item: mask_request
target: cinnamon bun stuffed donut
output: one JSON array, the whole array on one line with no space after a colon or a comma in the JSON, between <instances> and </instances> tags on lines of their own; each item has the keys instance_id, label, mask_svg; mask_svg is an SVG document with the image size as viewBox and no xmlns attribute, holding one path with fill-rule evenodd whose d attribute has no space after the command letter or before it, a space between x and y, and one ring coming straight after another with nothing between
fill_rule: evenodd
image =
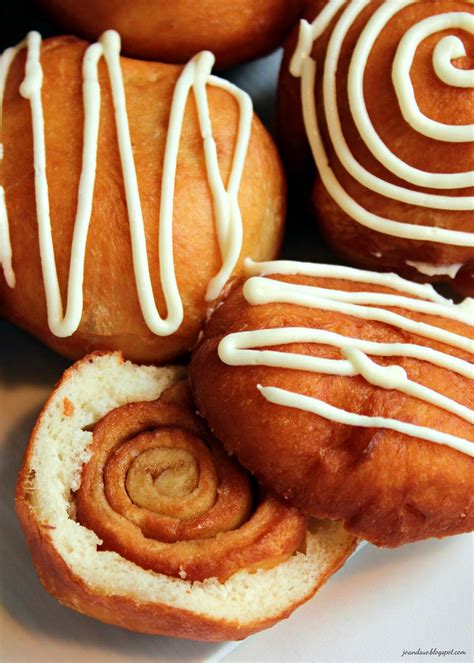
<instances>
[{"instance_id":1,"label":"cinnamon bun stuffed donut","mask_svg":"<svg viewBox=\"0 0 474 663\"><path fill-rule=\"evenodd\" d=\"M474 300L467 300L458 305L440 296L431 286L413 283L393 274L381 274L344 267L282 261L248 265L250 279L235 286L222 306L214 312L194 353L189 370L198 409L222 444L261 480L310 515L342 521L350 532L380 546L393 547L416 540L471 531L474 527L474 388Z\"/></svg>"},{"instance_id":2,"label":"cinnamon bun stuffed donut","mask_svg":"<svg viewBox=\"0 0 474 663\"><path fill-rule=\"evenodd\" d=\"M341 2L334 0L326 3L310 1L305 19L288 47L282 68L279 99L281 134L289 160L297 170L317 174L313 192L314 209L324 235L333 250L345 260L358 266L384 271L393 270L414 280L451 282L462 294L474 294L474 172L474 134L473 59L474 9L472 3L450 0L387 2Z\"/></svg>"},{"instance_id":3,"label":"cinnamon bun stuffed donut","mask_svg":"<svg viewBox=\"0 0 474 663\"><path fill-rule=\"evenodd\" d=\"M62 354L74 358L93 350L122 350L131 360L160 361L183 354L194 344L207 312L231 275L241 270L241 256L274 257L280 246L285 204L285 185L277 152L268 134L254 115L249 95L211 74L213 55L201 52L183 67L120 58L120 37L109 30L93 45L65 36L42 41L39 33L30 33L22 43L2 55L0 76L3 107L2 130L3 155L0 202L0 312Z\"/></svg>"},{"instance_id":4,"label":"cinnamon bun stuffed donut","mask_svg":"<svg viewBox=\"0 0 474 663\"><path fill-rule=\"evenodd\" d=\"M66 30L94 39L103 31L113 27L123 35L124 52L133 57L176 63L185 62L201 50L210 50L215 54L218 68L228 67L265 54L280 45L292 25L299 15L303 5L303 0L234 0L230 2L217 2L213 0L176 0L172 3L165 0L127 0L126 4L111 0L84 0L80 3L70 0L37 0L41 7Z\"/></svg>"},{"instance_id":5,"label":"cinnamon bun stuffed donut","mask_svg":"<svg viewBox=\"0 0 474 663\"><path fill-rule=\"evenodd\" d=\"M47 590L65 605L100 620L137 631L206 640L238 639L278 621L315 593L316 589L343 563L354 547L355 539L340 526L326 522L309 522L307 516L271 491L259 489L249 473L227 454L195 413L182 369L139 366L124 361L119 353L94 354L84 358L67 371L49 399L33 432L17 485L16 507L39 575Z\"/></svg>"}]
</instances>

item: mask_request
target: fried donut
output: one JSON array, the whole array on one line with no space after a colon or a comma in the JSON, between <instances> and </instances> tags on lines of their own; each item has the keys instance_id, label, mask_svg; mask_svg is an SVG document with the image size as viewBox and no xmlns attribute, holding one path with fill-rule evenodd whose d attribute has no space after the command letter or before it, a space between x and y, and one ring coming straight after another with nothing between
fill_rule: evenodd
<instances>
[{"instance_id":1,"label":"fried donut","mask_svg":"<svg viewBox=\"0 0 474 663\"><path fill-rule=\"evenodd\" d=\"M314 181L316 164L317 172L313 193L314 210L325 238L335 253L356 266L383 271L393 270L415 281L447 281L463 294L474 294L474 201L473 195L474 75L474 9L472 3L452 0L385 2L323 2L312 0L298 34L288 43L281 73L279 97L280 134L290 165Z\"/></svg>"},{"instance_id":2,"label":"fried donut","mask_svg":"<svg viewBox=\"0 0 474 663\"><path fill-rule=\"evenodd\" d=\"M474 300L467 300L458 305L440 296L431 286L413 283L393 274L381 274L345 267L280 261L249 265L250 278L232 290L223 305L214 312L192 357L190 376L197 406L216 436L262 481L310 515L342 521L350 532L380 546L394 547L408 542L471 531L474 525L474 391L473 340Z\"/></svg>"},{"instance_id":3,"label":"fried donut","mask_svg":"<svg viewBox=\"0 0 474 663\"><path fill-rule=\"evenodd\" d=\"M47 590L67 606L108 623L137 631L206 640L238 639L278 621L315 593L316 589L340 567L354 548L355 538L331 522L313 521L273 492L259 489L249 473L227 454L195 414L182 368L139 366L124 361L120 353L94 354L73 365L65 374L45 406L34 429L17 485L16 507L38 573Z\"/></svg>"},{"instance_id":4,"label":"fried donut","mask_svg":"<svg viewBox=\"0 0 474 663\"><path fill-rule=\"evenodd\" d=\"M303 4L303 0L234 0L230 2L216 2L212 0L176 0L172 3L165 0L127 0L126 4L111 0L84 0L80 3L70 0L37 0L49 16L66 30L94 39L104 30L114 28L122 34L125 53L129 56L173 63L183 63L203 49L215 53L218 68L228 67L268 53L281 44L288 31L299 15Z\"/></svg>"},{"instance_id":5,"label":"fried donut","mask_svg":"<svg viewBox=\"0 0 474 663\"><path fill-rule=\"evenodd\" d=\"M253 115L250 97L228 82L211 75L213 55L201 52L184 67L130 60L120 57L120 37L110 30L91 46L72 37L59 37L41 41L40 34L32 32L18 47L4 51L0 75L5 86L3 100L3 158L0 194L0 310L4 316L34 334L58 352L75 359L92 350L122 350L128 358L143 362L162 361L185 353L195 342L209 307L232 274L241 270L241 256L274 257L280 246L285 207L285 185L279 158L269 135Z\"/></svg>"}]
</instances>

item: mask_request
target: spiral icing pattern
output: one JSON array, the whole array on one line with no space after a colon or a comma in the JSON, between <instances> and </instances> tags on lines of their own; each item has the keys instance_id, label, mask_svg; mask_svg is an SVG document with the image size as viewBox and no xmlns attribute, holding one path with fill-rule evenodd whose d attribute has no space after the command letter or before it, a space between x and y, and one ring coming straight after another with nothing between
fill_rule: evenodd
<instances>
[{"instance_id":1,"label":"spiral icing pattern","mask_svg":"<svg viewBox=\"0 0 474 663\"><path fill-rule=\"evenodd\" d=\"M307 527L307 517L275 495L258 493L248 473L225 453L185 403L188 397L184 383L176 386L158 401L134 403L117 408L105 416L94 429L90 460L83 468L80 487L76 495L77 517L80 523L92 530L103 540L103 548L113 550L144 568L169 575L195 580L217 577L222 581L240 569L268 568L282 561L296 551L304 539Z\"/></svg>"},{"instance_id":2,"label":"spiral icing pattern","mask_svg":"<svg viewBox=\"0 0 474 663\"><path fill-rule=\"evenodd\" d=\"M299 40L290 65L291 74L301 79L301 97L306 131L317 167L325 188L341 209L354 220L371 230L401 238L474 248L474 233L429 225L419 225L379 215L362 206L340 181L331 164L330 154L334 153L342 167L357 183L381 196L403 203L433 210L472 213L474 200L465 190L474 185L474 171L448 172L428 172L411 164L396 154L379 133L371 118L365 96L365 78L369 61L379 38L401 12L419 3L413 0L373 3L363 0L348 2L330 0L312 23L302 20L300 27ZM404 32L396 47L391 64L391 81L402 119L416 133L444 145L452 152L459 143L470 143L474 135L474 124L458 124L453 110L453 124L447 124L426 115L418 102L412 78L412 72L418 50L426 40L436 35L440 37L433 49L431 65L436 77L455 95L467 95L474 84L474 70L462 68L467 65L458 58L468 58L464 40L474 35L474 19L471 3L465 3L466 11L448 11L437 13L436 3L429 3L432 14L418 20ZM364 24L351 52L347 76L347 111L358 132L358 139L378 165L376 169L368 168L356 158L347 139L338 83L338 69L346 63L345 42L365 19ZM312 52L315 41L327 34L327 44L323 69L320 75ZM321 76L323 117L319 116L315 96L316 75ZM325 144L321 128L324 121L330 145Z\"/></svg>"}]
</instances>

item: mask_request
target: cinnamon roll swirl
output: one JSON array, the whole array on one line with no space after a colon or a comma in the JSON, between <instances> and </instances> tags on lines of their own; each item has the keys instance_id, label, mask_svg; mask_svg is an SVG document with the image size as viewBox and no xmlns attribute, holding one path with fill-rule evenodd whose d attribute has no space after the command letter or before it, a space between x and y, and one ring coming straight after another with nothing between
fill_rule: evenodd
<instances>
[{"instance_id":1,"label":"cinnamon roll swirl","mask_svg":"<svg viewBox=\"0 0 474 663\"><path fill-rule=\"evenodd\" d=\"M226 453L195 413L181 369L141 367L123 361L119 354L95 355L83 359L68 370L47 404L33 433L17 488L17 510L39 574L47 589L66 605L96 618L135 630L211 640L239 638L275 622L313 594L319 584L343 563L356 541L341 528L324 523L308 523L308 517L273 492L259 488L248 472Z\"/></svg>"},{"instance_id":2,"label":"cinnamon roll swirl","mask_svg":"<svg viewBox=\"0 0 474 663\"><path fill-rule=\"evenodd\" d=\"M129 404L113 410L96 424L88 453L92 456L82 470L80 487L76 494L77 521L100 536L104 548L114 550L144 568L171 576L187 578L192 581L215 577L223 581L238 570L271 567L293 554L301 545L307 530L307 517L272 494L259 496L252 485L249 474L229 457L197 417L179 403L169 402L165 391L162 400Z\"/></svg>"}]
</instances>

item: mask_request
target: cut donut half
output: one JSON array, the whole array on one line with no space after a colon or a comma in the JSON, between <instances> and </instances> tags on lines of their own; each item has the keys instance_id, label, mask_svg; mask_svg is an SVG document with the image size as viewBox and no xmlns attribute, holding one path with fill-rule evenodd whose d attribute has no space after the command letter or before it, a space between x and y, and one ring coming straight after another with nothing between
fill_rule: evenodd
<instances>
[{"instance_id":1,"label":"cut donut half","mask_svg":"<svg viewBox=\"0 0 474 663\"><path fill-rule=\"evenodd\" d=\"M102 621L140 632L211 641L243 638L286 617L313 594L342 565L354 549L357 541L335 522L311 520L281 498L260 491L252 477L219 449L213 450L209 435L178 384L184 376L183 368L139 366L124 360L120 353L92 354L68 368L47 402L34 428L17 484L16 507L39 576L46 589L65 605ZM130 458L130 467L121 470L126 487L120 498L131 503L111 507L107 475L121 474L114 466L124 455ZM252 493L249 506L230 516L225 502L236 486L242 486L243 476ZM82 513L93 476L99 477L91 496L105 513L100 533L90 528L96 516ZM111 418L113 426L128 413L136 417L121 438L115 429L105 436L104 427ZM217 464L215 477L205 477L206 486L199 485L203 453L209 455L210 462ZM168 539L156 540L156 530L143 532L143 518L158 529L165 523ZM164 433L150 429L150 411L165 417ZM166 452L150 449L150 436L156 434L156 445L164 444ZM149 484L144 499L142 489L135 486L141 475ZM237 482L228 487L221 476L238 474ZM155 569L167 567L166 554L175 559L168 574ZM189 503L194 492L199 497L197 511L193 513ZM224 518L224 524L209 523L214 511ZM95 454L105 457L105 466L97 471ZM182 433L189 419L195 421L195 431ZM228 551L222 566L216 556L220 548ZM169 511L174 499L180 507L175 515ZM212 499L203 498L203 490L215 491ZM219 467L223 461L234 465L225 472ZM101 440L108 435L109 447L104 451ZM193 444L204 446L194 458ZM158 494L156 504L150 492L153 488ZM146 547L129 553L134 545ZM113 472L106 464L113 461ZM199 530L208 527L202 537Z\"/></svg>"}]
</instances>

